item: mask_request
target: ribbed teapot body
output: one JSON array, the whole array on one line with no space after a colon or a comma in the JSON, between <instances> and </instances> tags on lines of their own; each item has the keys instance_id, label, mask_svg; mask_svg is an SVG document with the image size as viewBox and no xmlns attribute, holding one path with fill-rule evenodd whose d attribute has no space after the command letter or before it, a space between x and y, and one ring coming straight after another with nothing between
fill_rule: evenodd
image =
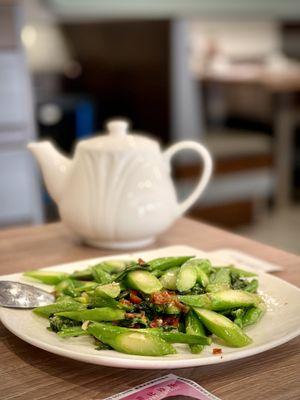
<instances>
[{"instance_id":1,"label":"ribbed teapot body","mask_svg":"<svg viewBox=\"0 0 300 400\"><path fill-rule=\"evenodd\" d=\"M63 222L80 237L84 239L113 242L132 241L140 240L154 236L162 232L169 227L176 217L177 200L175 190L170 175L168 165L159 151L142 151L138 152L134 150L123 152L104 152L82 149L78 149L73 164L72 169L65 184L64 194L59 205L59 209Z\"/></svg>"}]
</instances>

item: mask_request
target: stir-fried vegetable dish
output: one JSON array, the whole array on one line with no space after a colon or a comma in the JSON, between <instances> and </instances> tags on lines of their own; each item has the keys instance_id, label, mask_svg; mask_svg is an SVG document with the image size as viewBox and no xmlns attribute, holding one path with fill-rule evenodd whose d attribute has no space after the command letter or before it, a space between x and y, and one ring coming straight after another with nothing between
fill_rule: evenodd
<instances>
[{"instance_id":1,"label":"stir-fried vegetable dish","mask_svg":"<svg viewBox=\"0 0 300 400\"><path fill-rule=\"evenodd\" d=\"M25 276L36 279L43 283L55 286L56 303L35 308L34 313L49 320L49 330L64 338L88 335L94 338L98 349L113 350L124 353L145 356L162 356L177 353L173 343L185 343L193 354L201 353L204 347L211 344L216 336L225 345L233 347L242 347L251 344L251 338L245 333L244 328L258 322L266 310L261 297L257 294L258 282L255 274L235 267L231 265L222 267L212 265L210 261L189 256L159 258L147 261L108 260L70 274L62 272L39 270L25 272ZM214 349L214 354L218 354L218 349Z\"/></svg>"}]
</instances>

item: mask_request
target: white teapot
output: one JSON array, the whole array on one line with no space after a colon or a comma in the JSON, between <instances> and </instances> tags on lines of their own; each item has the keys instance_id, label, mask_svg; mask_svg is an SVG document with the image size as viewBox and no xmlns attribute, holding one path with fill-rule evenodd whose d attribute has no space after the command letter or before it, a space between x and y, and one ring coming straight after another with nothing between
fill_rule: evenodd
<instances>
[{"instance_id":1,"label":"white teapot","mask_svg":"<svg viewBox=\"0 0 300 400\"><path fill-rule=\"evenodd\" d=\"M164 231L195 202L207 185L212 172L212 162L210 154L201 144L190 141L184 141L173 145L163 152L156 141L144 136L128 133L128 123L123 120L112 120L107 125L107 134L80 141L77 145L73 160L64 156L48 141L30 143L28 147L36 157L42 171L46 186L51 196L57 204L61 218L68 228L87 244L99 247L121 249L145 246L153 242L156 236ZM178 203L174 186L170 174L170 160L176 152L187 149L194 150L202 157L204 166L202 176L194 190L184 202Z\"/></svg>"}]
</instances>

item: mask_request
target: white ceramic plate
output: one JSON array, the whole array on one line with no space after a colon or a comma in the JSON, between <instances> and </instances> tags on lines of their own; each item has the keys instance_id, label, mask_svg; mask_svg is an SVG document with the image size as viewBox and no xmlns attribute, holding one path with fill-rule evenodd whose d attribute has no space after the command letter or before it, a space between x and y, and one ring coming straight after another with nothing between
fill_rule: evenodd
<instances>
[{"instance_id":1,"label":"white ceramic plate","mask_svg":"<svg viewBox=\"0 0 300 400\"><path fill-rule=\"evenodd\" d=\"M265 273L259 273L260 291L267 304L267 313L257 325L247 329L247 334L253 339L253 343L245 348L229 348L215 343L206 347L202 353L198 355L191 354L186 345L175 345L179 354L160 357L151 357L128 355L106 350L99 351L95 350L93 339L88 337L84 337L63 339L46 329L48 321L33 314L31 310L17 310L0 308L0 318L3 324L14 334L25 341L40 348L59 355L90 363L115 367L153 369L171 369L221 363L246 357L257 354L280 345L294 338L300 334L300 289L280 279ZM222 265L222 257L184 246L173 246L152 251L101 258L60 265L46 269L50 269L71 272L77 269L82 269L102 259L115 258L136 258L140 257L146 260L163 256L192 255L209 258L218 265ZM0 277L1 280L12 280L30 283L42 288L50 290L49 286L38 284L19 274L13 274ZM214 347L223 348L222 356L211 354ZM248 269L242 266L236 263L235 265Z\"/></svg>"}]
</instances>

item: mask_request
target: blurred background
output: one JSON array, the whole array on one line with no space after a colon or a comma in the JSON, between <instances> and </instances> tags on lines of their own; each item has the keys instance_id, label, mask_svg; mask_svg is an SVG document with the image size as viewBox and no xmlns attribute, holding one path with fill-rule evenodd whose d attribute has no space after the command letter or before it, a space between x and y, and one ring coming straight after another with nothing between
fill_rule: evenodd
<instances>
[{"instance_id":1,"label":"blurred background","mask_svg":"<svg viewBox=\"0 0 300 400\"><path fill-rule=\"evenodd\" d=\"M65 153L71 153L76 141L102 131L106 120L117 115L129 118L133 130L150 134L165 146L178 140L191 139L205 143L212 153L215 161L214 176L206 192L190 212L190 216L296 253L300 253L300 81L300 2L289 0L225 0L221 2L213 0L29 0L24 1L0 0L0 228L56 221L58 217L56 207L45 190L33 159L26 149L26 142L50 137ZM175 161L174 172L180 199L190 192L201 170L198 161L189 154Z\"/></svg>"}]
</instances>

